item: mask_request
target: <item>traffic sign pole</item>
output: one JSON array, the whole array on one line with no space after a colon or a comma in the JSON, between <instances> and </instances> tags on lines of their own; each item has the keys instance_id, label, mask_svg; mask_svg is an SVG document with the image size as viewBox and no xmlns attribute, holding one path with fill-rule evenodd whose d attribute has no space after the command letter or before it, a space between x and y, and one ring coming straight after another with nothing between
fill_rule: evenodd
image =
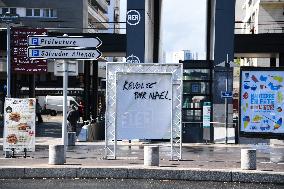
<instances>
[{"instance_id":1,"label":"traffic sign pole","mask_svg":"<svg viewBox=\"0 0 284 189\"><path fill-rule=\"evenodd\" d=\"M28 39L29 48L27 53L29 58L40 59L63 59L63 110L62 133L62 143L64 147L64 159L66 163L66 151L68 143L67 144L68 139L67 132L67 111L68 107L67 106L68 70L68 66L67 59L78 59L93 60L97 60L101 56L101 52L96 48L102 44L99 38L89 38L73 37L69 37L66 33L62 37L36 36L29 36ZM47 47L58 47L56 48L45 48ZM86 47L92 47L87 49Z\"/></svg>"},{"instance_id":2,"label":"traffic sign pole","mask_svg":"<svg viewBox=\"0 0 284 189\"><path fill-rule=\"evenodd\" d=\"M64 60L63 63L63 114L62 131L62 142L64 146L64 159L66 163L66 159L67 143L67 96L68 90L67 92L68 84L68 64L66 60Z\"/></svg>"},{"instance_id":3,"label":"traffic sign pole","mask_svg":"<svg viewBox=\"0 0 284 189\"><path fill-rule=\"evenodd\" d=\"M6 94L7 98L10 98L11 96L11 58L10 43L10 24L7 24L7 96Z\"/></svg>"},{"instance_id":4,"label":"traffic sign pole","mask_svg":"<svg viewBox=\"0 0 284 189\"><path fill-rule=\"evenodd\" d=\"M226 128L225 135L225 144L229 143L228 142L228 98L225 98L225 130ZM228 55L227 53L227 58L225 66L226 68L226 93L228 90L228 74L229 70L227 69L230 67L228 59Z\"/></svg>"}]
</instances>

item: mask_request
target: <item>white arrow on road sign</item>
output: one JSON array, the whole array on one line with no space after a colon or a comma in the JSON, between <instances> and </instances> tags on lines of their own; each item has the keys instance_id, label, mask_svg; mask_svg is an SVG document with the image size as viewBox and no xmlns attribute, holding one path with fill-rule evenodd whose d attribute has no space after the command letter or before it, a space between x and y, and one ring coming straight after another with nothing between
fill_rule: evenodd
<instances>
[{"instance_id":1,"label":"white arrow on road sign","mask_svg":"<svg viewBox=\"0 0 284 189\"><path fill-rule=\"evenodd\" d=\"M96 49L91 49L93 50L87 49L51 49L33 48L29 47L28 50L28 56L29 58L40 59L79 59L92 60L96 60L101 56L101 52Z\"/></svg>"},{"instance_id":2,"label":"white arrow on road sign","mask_svg":"<svg viewBox=\"0 0 284 189\"><path fill-rule=\"evenodd\" d=\"M28 45L31 46L53 47L99 47L102 43L100 39L96 37L97 38L87 38L74 36L64 37L62 36L54 37L39 35L36 35L32 36L28 36Z\"/></svg>"}]
</instances>

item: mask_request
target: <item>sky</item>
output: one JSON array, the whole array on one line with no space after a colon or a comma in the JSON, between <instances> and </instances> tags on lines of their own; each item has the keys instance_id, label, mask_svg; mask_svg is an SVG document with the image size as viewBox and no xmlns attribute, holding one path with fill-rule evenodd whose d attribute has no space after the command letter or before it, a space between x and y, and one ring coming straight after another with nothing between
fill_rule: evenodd
<instances>
[{"instance_id":1,"label":"sky","mask_svg":"<svg viewBox=\"0 0 284 189\"><path fill-rule=\"evenodd\" d=\"M206 49L205 42L206 36L205 32L206 26L206 0L163 0L163 25L163 43L164 51L168 54L173 51L190 50L193 52L198 52L199 56L200 55L204 54Z\"/></svg>"},{"instance_id":2,"label":"sky","mask_svg":"<svg viewBox=\"0 0 284 189\"><path fill-rule=\"evenodd\" d=\"M200 58L205 55L205 48L206 50L205 41L206 37L205 33L206 23L206 0L163 0L162 21L162 31L163 49L167 56L167 61L171 61L169 57L173 51L190 50L193 52L198 52ZM125 21L126 7L126 0L121 0L121 16L120 14L121 21Z\"/></svg>"}]
</instances>

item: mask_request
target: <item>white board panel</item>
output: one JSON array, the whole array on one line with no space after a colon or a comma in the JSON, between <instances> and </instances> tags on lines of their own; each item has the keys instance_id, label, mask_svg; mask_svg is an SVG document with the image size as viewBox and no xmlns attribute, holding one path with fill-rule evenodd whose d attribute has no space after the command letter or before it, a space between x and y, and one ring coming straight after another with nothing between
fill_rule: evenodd
<instances>
[{"instance_id":1,"label":"white board panel","mask_svg":"<svg viewBox=\"0 0 284 189\"><path fill-rule=\"evenodd\" d=\"M117 139L170 139L170 131L172 120L172 73L118 73L116 75L116 107L117 115L116 113Z\"/></svg>"}]
</instances>

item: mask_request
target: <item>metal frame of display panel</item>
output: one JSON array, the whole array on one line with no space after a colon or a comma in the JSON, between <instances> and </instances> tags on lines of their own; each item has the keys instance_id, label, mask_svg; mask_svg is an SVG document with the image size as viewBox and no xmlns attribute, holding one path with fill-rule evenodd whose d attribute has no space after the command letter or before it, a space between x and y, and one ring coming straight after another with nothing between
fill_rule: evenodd
<instances>
[{"instance_id":1,"label":"metal frame of display panel","mask_svg":"<svg viewBox=\"0 0 284 189\"><path fill-rule=\"evenodd\" d=\"M171 147L171 160L178 159L182 159L182 116L181 112L182 102L182 95L183 89L182 82L183 68L182 64L166 64L144 63L140 64L122 63L107 63L106 70L107 79L106 88L106 105L105 128L105 159L116 159L117 155L117 138L116 115L116 77L117 73L172 73L172 93L173 97L172 104L172 112L171 135L170 139Z\"/></svg>"}]
</instances>

